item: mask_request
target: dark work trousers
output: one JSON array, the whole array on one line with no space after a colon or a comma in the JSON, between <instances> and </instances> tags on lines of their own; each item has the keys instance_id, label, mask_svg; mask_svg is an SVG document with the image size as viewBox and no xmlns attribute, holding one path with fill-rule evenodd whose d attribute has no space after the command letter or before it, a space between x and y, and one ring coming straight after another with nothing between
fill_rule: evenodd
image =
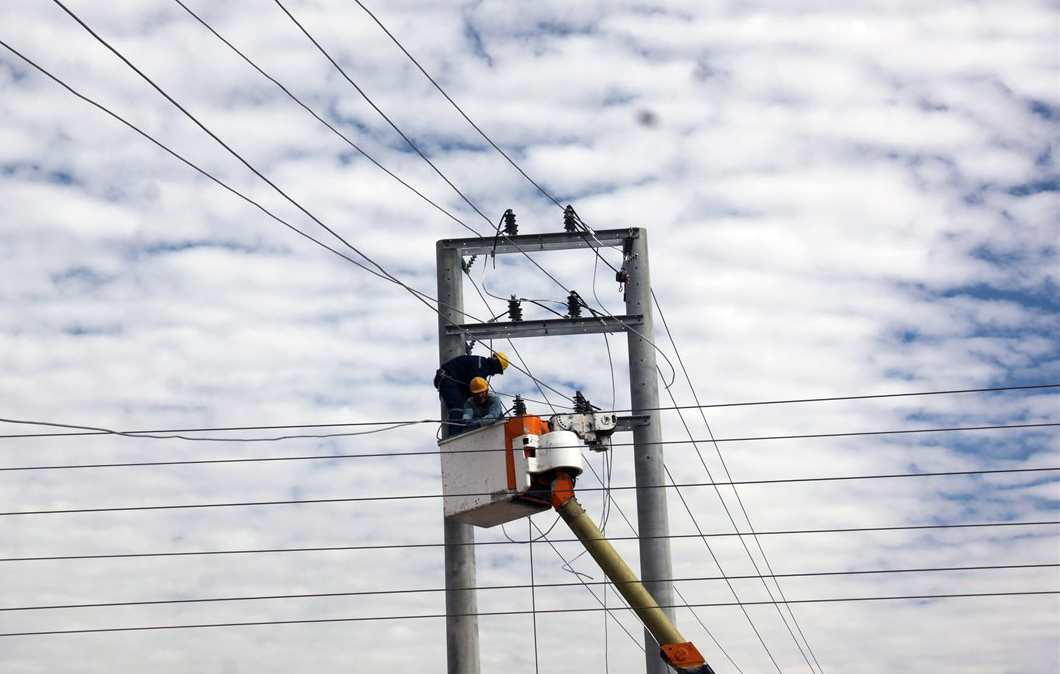
<instances>
[{"instance_id":1,"label":"dark work trousers","mask_svg":"<svg viewBox=\"0 0 1060 674\"><path fill-rule=\"evenodd\" d=\"M462 419L463 407L468 394L462 391L462 387L458 382L442 376L438 383L439 394L448 411L448 419L451 423L446 425L444 437L450 437L463 431Z\"/></svg>"}]
</instances>

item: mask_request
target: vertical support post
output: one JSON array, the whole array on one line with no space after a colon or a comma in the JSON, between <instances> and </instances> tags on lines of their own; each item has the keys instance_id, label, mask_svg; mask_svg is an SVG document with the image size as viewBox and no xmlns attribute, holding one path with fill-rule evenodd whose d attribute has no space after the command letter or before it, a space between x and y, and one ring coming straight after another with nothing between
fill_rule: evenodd
<instances>
[{"instance_id":1,"label":"vertical support post","mask_svg":"<svg viewBox=\"0 0 1060 674\"><path fill-rule=\"evenodd\" d=\"M445 595L448 674L479 674L480 667L477 610L474 532L472 525L444 520ZM462 279L461 256L457 250L444 249L439 241L436 247L437 263L437 281L439 304L439 348L440 364L463 353L464 341L462 335L446 335L446 325L463 323ZM441 419L448 418L443 403Z\"/></svg>"},{"instance_id":2,"label":"vertical support post","mask_svg":"<svg viewBox=\"0 0 1060 674\"><path fill-rule=\"evenodd\" d=\"M643 315L643 323L637 331L628 331L628 346L632 415L648 415L649 423L633 429L636 490L642 582L674 623L672 574L665 475L655 346L653 342L653 317L646 230L639 228L632 237L631 257L626 266L629 277L626 283L626 313ZM657 643L645 629L646 674L666 674L667 666L659 657Z\"/></svg>"}]
</instances>

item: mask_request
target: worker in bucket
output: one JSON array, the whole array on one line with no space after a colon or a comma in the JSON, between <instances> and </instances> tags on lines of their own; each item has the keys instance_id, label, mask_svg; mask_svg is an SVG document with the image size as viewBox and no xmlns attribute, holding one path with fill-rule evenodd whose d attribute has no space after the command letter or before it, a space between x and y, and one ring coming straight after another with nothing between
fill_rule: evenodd
<instances>
[{"instance_id":1,"label":"worker in bucket","mask_svg":"<svg viewBox=\"0 0 1060 674\"><path fill-rule=\"evenodd\" d=\"M467 399L463 407L462 416L463 430L469 430L489 425L501 419L504 414L504 409L498 396L489 391L488 381L480 377L476 377L470 381L469 387L471 394Z\"/></svg>"},{"instance_id":2,"label":"worker in bucket","mask_svg":"<svg viewBox=\"0 0 1060 674\"><path fill-rule=\"evenodd\" d=\"M443 435L448 437L463 429L455 424L461 421L465 401L471 396L470 383L476 377L485 379L495 374L503 374L509 363L507 356L499 351L490 356L462 355L445 362L437 372L433 382L447 410L449 423Z\"/></svg>"}]
</instances>

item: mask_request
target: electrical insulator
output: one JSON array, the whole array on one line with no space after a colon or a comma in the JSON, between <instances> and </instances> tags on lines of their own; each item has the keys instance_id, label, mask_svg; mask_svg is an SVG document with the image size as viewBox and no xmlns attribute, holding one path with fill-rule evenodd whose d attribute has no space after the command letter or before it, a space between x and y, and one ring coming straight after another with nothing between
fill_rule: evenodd
<instances>
[{"instance_id":1,"label":"electrical insulator","mask_svg":"<svg viewBox=\"0 0 1060 674\"><path fill-rule=\"evenodd\" d=\"M565 231L569 233L574 233L576 230L576 216L572 206L568 205L565 209L563 218Z\"/></svg>"},{"instance_id":2,"label":"electrical insulator","mask_svg":"<svg viewBox=\"0 0 1060 674\"><path fill-rule=\"evenodd\" d=\"M465 355L471 355L474 345L477 341L472 339L472 340L465 342Z\"/></svg>"},{"instance_id":3,"label":"electrical insulator","mask_svg":"<svg viewBox=\"0 0 1060 674\"><path fill-rule=\"evenodd\" d=\"M581 299L576 291L571 291L567 300L568 316L571 318L579 318L581 315Z\"/></svg>"},{"instance_id":4,"label":"electrical insulator","mask_svg":"<svg viewBox=\"0 0 1060 674\"><path fill-rule=\"evenodd\" d=\"M574 405L574 414L587 414L591 412L591 406L588 400L584 398L583 394L577 390L573 399Z\"/></svg>"},{"instance_id":5,"label":"electrical insulator","mask_svg":"<svg viewBox=\"0 0 1060 674\"><path fill-rule=\"evenodd\" d=\"M477 257L477 254L471 256L468 260L460 262L464 272L467 273L470 271Z\"/></svg>"},{"instance_id":6,"label":"electrical insulator","mask_svg":"<svg viewBox=\"0 0 1060 674\"><path fill-rule=\"evenodd\" d=\"M509 301L509 306L508 311L510 320L513 322L518 322L522 321L522 316L521 301L517 299L515 295L512 295Z\"/></svg>"},{"instance_id":7,"label":"electrical insulator","mask_svg":"<svg viewBox=\"0 0 1060 674\"><path fill-rule=\"evenodd\" d=\"M514 236L518 233L515 214L510 208L503 213L504 229L504 233L510 236Z\"/></svg>"},{"instance_id":8,"label":"electrical insulator","mask_svg":"<svg viewBox=\"0 0 1060 674\"><path fill-rule=\"evenodd\" d=\"M526 415L527 411L525 403L521 397L521 396L517 394L514 399L513 404L513 416L519 416Z\"/></svg>"}]
</instances>

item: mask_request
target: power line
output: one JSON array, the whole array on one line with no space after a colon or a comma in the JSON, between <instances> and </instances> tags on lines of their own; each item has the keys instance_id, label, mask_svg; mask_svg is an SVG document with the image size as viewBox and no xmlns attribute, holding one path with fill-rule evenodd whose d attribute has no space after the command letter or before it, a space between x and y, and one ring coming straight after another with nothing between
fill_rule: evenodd
<instances>
[{"instance_id":1,"label":"power line","mask_svg":"<svg viewBox=\"0 0 1060 674\"><path fill-rule=\"evenodd\" d=\"M244 195L183 157L120 116L93 100L83 95L36 63L3 41L0 44L27 63L74 95L117 120L185 164L236 196L253 205L274 220L366 271L403 288L435 313L440 313L437 307L431 306L430 301L441 306L436 299L404 283L337 234L276 186L215 135L200 122L97 34L58 0L52 0L58 5L97 40L117 56L230 153L287 200L335 237L348 248L355 252L380 271L374 270L306 233L270 212L257 202ZM479 320L461 310L455 311L473 320Z\"/></svg>"},{"instance_id":2,"label":"power line","mask_svg":"<svg viewBox=\"0 0 1060 674\"><path fill-rule=\"evenodd\" d=\"M183 9L210 32L239 56L256 71L275 85L285 94L374 165L436 209L454 221L477 235L478 232L385 167L326 120L319 115L276 79L267 73L233 44L219 33L207 22L189 8L180 0L173 0Z\"/></svg>"},{"instance_id":3,"label":"power line","mask_svg":"<svg viewBox=\"0 0 1060 674\"><path fill-rule=\"evenodd\" d=\"M438 301L409 286L390 273L378 263L351 244L286 193L222 140L116 49L94 31L81 19L58 0L51 0L87 31L93 37L116 56L197 126L253 173L287 201L350 249L380 271L376 275L384 278L404 289L435 313L441 315L439 308L430 304L425 297L439 305ZM525 256L529 259L558 284L562 285L523 251ZM287 11L279 1L274 0L296 24L300 25Z\"/></svg>"},{"instance_id":4,"label":"power line","mask_svg":"<svg viewBox=\"0 0 1060 674\"><path fill-rule=\"evenodd\" d=\"M557 206L563 209L563 206L536 182L507 154L476 124L471 120L463 110L442 88L386 27L360 0L353 1L364 10L442 95L479 134L516 169L519 173L537 188L540 192Z\"/></svg>"},{"instance_id":5,"label":"power line","mask_svg":"<svg viewBox=\"0 0 1060 674\"><path fill-rule=\"evenodd\" d=\"M0 637L20 637L169 630L182 629L220 628L362 622L377 622L397 620L439 619L453 616L443 614L416 614L314 619L170 625L37 631L0 633ZM964 598L1028 597L1060 594L1057 590L1032 591L922 594L918 595L849 597L816 598L788 600L790 604L875 601L901 601ZM633 610L626 608L608 607L596 608L538 609L537 614L560 614L623 610ZM491 617L529 615L530 611L510 611L477 612L473 614L458 614L464 616ZM693 603L693 608L724 607L737 606L735 602ZM772 604L767 601L742 602L748 606ZM667 605L659 608L685 608L681 605Z\"/></svg>"},{"instance_id":6,"label":"power line","mask_svg":"<svg viewBox=\"0 0 1060 674\"><path fill-rule=\"evenodd\" d=\"M1020 391L1038 389L1060 388L1060 384L1038 384L1036 385L997 387L910 392L891 393L791 399L782 399L728 403L700 404L657 408L661 411L684 409L708 409L734 407L757 406L848 401L924 396ZM630 410L614 410L618 412L625 412Z\"/></svg>"},{"instance_id":7,"label":"power line","mask_svg":"<svg viewBox=\"0 0 1060 674\"><path fill-rule=\"evenodd\" d=\"M264 438L228 438L194 437L177 434L165 435L144 431L119 431L96 427L60 423L0 418L0 422L16 424L35 425L83 430L87 433L48 434L13 436L0 436L1 437L47 437L51 435L116 435L125 437L168 440L173 439L197 442L238 442L242 443L261 442L270 442L293 439L324 438L335 437L335 434L303 434ZM414 425L441 423L436 420L412 420L396 422L359 422L355 423L322 425L317 427L336 426L344 427L355 426L382 426L371 430L341 433L341 436L354 436L374 434ZM208 429L212 430L235 430L233 429Z\"/></svg>"},{"instance_id":8,"label":"power line","mask_svg":"<svg viewBox=\"0 0 1060 674\"><path fill-rule=\"evenodd\" d=\"M607 616L610 616L623 630L629 637L643 652L644 648L636 637L632 635L613 613L614 609L607 606L606 602L600 599L592 589L590 585L581 574L574 573L580 585L584 586L590 594L602 608ZM563 561L563 568L573 571L571 565L573 560L569 561L564 556L556 547L552 541L547 538L547 532L542 532L540 528L530 519L531 524L559 558ZM535 610L534 615L544 611ZM606 599L606 585L603 590Z\"/></svg>"},{"instance_id":9,"label":"power line","mask_svg":"<svg viewBox=\"0 0 1060 674\"><path fill-rule=\"evenodd\" d=\"M181 557L265 554L346 552L374 551L402 549L424 549L444 547L445 543L408 543L404 544L388 544L259 549L130 553L18 557L0 558L0 563L70 561ZM755 532L759 536L809 535L949 530L1045 526L1060 525L1060 520L1054 521L1004 522L909 525L878 527L831 528ZM481 547L489 547L501 545L523 545L526 541L496 540L460 544ZM711 538L746 536L751 534L739 532L720 532L703 534ZM635 541L660 537L642 537L634 535L625 537L609 536L610 541ZM673 540L699 538L703 536L698 534L672 534L664 537ZM577 539L552 540L552 543L580 543Z\"/></svg>"},{"instance_id":10,"label":"power line","mask_svg":"<svg viewBox=\"0 0 1060 674\"><path fill-rule=\"evenodd\" d=\"M59 0L51 0L57 5L102 45L124 63L219 145L287 201L322 228L377 269L385 277L394 283L412 292L414 296L423 301L421 297L409 287L388 272L380 265L362 252L291 197L283 190L225 142L185 108L120 52L104 39Z\"/></svg>"},{"instance_id":11,"label":"power line","mask_svg":"<svg viewBox=\"0 0 1060 674\"><path fill-rule=\"evenodd\" d=\"M342 454L221 459L208 459L175 461L75 464L44 466L0 467L0 472L11 471L121 468L240 463L251 463L281 461L335 460L422 456L437 456L439 449L411 452L384 452L360 454ZM716 438L709 441L719 443L871 436L898 434L941 433L993 430L1011 430L1059 427L1060 423L1044 423L945 428L918 429L776 436ZM272 441L282 439L344 437L350 435L360 435L364 433L337 433L322 435L288 436L284 438L254 439L245 440L235 439L227 440L233 442L249 442ZM508 448L499 447L464 450L450 450L454 453L503 452ZM674 440L655 443L659 446L686 445L707 440ZM152 438L146 435L138 436L131 432L114 432L115 435ZM611 449L632 446L632 443L611 443ZM197 438L179 438L186 440L200 440Z\"/></svg>"},{"instance_id":12,"label":"power line","mask_svg":"<svg viewBox=\"0 0 1060 674\"><path fill-rule=\"evenodd\" d=\"M372 100L348 75L338 63L279 0L273 0L276 4L344 78L362 97L391 127L406 143L415 152L477 213L488 223L492 225L492 221L453 184L445 175Z\"/></svg>"},{"instance_id":13,"label":"power line","mask_svg":"<svg viewBox=\"0 0 1060 674\"><path fill-rule=\"evenodd\" d=\"M813 672L813 666L810 662L810 656L817 665L818 671L823 671L790 606L786 602L786 598L778 581L774 577L773 582L794 624L806 647L804 650L782 610L780 604L776 602L771 589L765 578L762 578L762 585L770 599L774 601L774 606L781 620L810 670ZM651 297L656 307L687 383L695 401L698 406L699 400L684 361L674 339L659 302L653 290L651 290ZM735 486L731 486L752 537L756 544L767 569L772 574L772 568L764 549L755 533L753 525ZM694 441L694 436L682 413L678 410L678 415L689 439L693 440L692 446L709 479L714 482L714 478L698 446ZM719 486L715 485L714 490L734 530L739 531L740 527L737 524L725 500L722 496ZM761 574L758 564L744 537L740 537L739 540L749 560L757 573ZM718 444L712 443L727 479L733 481ZM697 529L701 532L692 511L680 490L675 487L677 493ZM713 439L713 433L701 407L700 414L709 436ZM667 392L676 407L677 402L672 389L666 388ZM703 542L710 551L709 540L704 537ZM666 473L669 480L675 482L667 468ZM745 615L750 622L750 616L744 608ZM730 585L732 592L736 596L735 589ZM756 636L759 632L755 628ZM762 642L764 648L766 643Z\"/></svg>"},{"instance_id":14,"label":"power line","mask_svg":"<svg viewBox=\"0 0 1060 674\"><path fill-rule=\"evenodd\" d=\"M195 604L250 601L284 600L422 594L445 592L445 587L434 588L419 588L317 593L283 594L130 601L51 605L0 607L0 612L11 612L168 605ZM857 570L849 571L826 571L791 573L765 576L769 578L799 578L899 574L1040 569L1060 567L1058 563L990 565ZM579 582L552 583L510 584L475 587L477 591L501 591L526 589L558 588L611 585L614 581L587 581L583 579ZM759 579L760 575L739 575L735 576L703 576L665 579L667 583L681 583Z\"/></svg>"},{"instance_id":15,"label":"power line","mask_svg":"<svg viewBox=\"0 0 1060 674\"><path fill-rule=\"evenodd\" d=\"M339 256L371 274L389 281L393 280L379 272L369 268L362 263L331 247L280 218L266 209L259 203L249 198L193 163L125 119L97 102L85 96L29 58L6 43L0 40L2 46L76 97L98 109L132 130L189 167L229 192L255 207L269 217L303 237ZM411 292L435 301L427 295L415 289L407 288Z\"/></svg>"},{"instance_id":16,"label":"power line","mask_svg":"<svg viewBox=\"0 0 1060 674\"><path fill-rule=\"evenodd\" d=\"M322 424L258 425L218 427L118 431L68 424L7 419L0 419L1 422L85 429L84 432L35 434L0 435L0 439L11 438L54 437L106 434L135 435L170 433L211 432L258 430L282 430L304 428L327 428L368 425L391 425L415 423L442 423L440 420L329 423ZM649 411L665 411L735 407L847 401L923 396L1019 391L1037 389L1060 388L1060 384L1041 384L1035 385L969 389L942 390L798 399L787 399L673 406L654 408ZM627 409L611 410L617 413L632 411ZM0 44L11 50L4 42ZM49 73L42 71L45 75L52 77ZM18 52L13 52L24 59ZM375 271L367 270L377 275Z\"/></svg>"},{"instance_id":17,"label":"power line","mask_svg":"<svg viewBox=\"0 0 1060 674\"><path fill-rule=\"evenodd\" d=\"M1 516L78 514L213 508L352 503L361 502L439 499L445 496L440 493L426 494L392 495L249 502L159 505L92 508L0 512ZM1005 469L970 471L959 471L851 476L840 476L694 483L654 485L639 487L643 489L671 489L744 485L760 485L903 478L964 476L1002 474L1023 474L1060 471L1060 466L1037 468ZM604 488L578 488L582 492L613 490L637 490L637 486L611 486ZM474 492L451 495L468 496L491 496L492 492Z\"/></svg>"}]
</instances>

